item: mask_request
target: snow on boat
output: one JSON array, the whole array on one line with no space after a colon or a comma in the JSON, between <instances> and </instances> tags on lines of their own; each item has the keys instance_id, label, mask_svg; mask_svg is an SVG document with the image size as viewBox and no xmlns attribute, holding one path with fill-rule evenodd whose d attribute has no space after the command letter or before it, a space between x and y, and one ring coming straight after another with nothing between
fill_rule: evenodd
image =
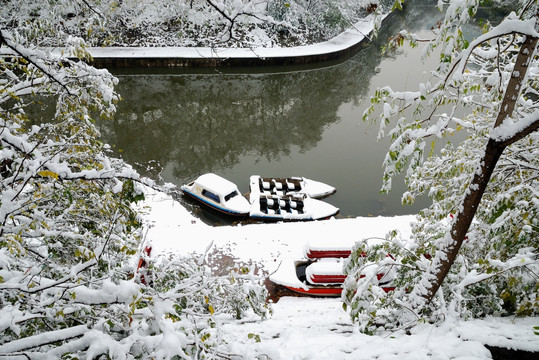
<instances>
[{"instance_id":1,"label":"snow on boat","mask_svg":"<svg viewBox=\"0 0 539 360\"><path fill-rule=\"evenodd\" d=\"M342 291L342 281L335 284L321 284L311 283L307 281L306 270L308 266L314 263L311 261L300 260L295 262L291 261L282 263L278 270L269 277L269 280L274 283L282 286L287 289L300 294L312 296L318 296L333 297L340 296Z\"/></svg>"},{"instance_id":2,"label":"snow on boat","mask_svg":"<svg viewBox=\"0 0 539 360\"><path fill-rule=\"evenodd\" d=\"M352 248L358 240L356 235L346 234L348 235L342 234L337 238L328 239L328 234L324 234L323 236L317 236L312 238L305 242L303 255L306 259L311 260L326 258L346 258L350 256ZM368 242L372 244L377 242Z\"/></svg>"},{"instance_id":3,"label":"snow on boat","mask_svg":"<svg viewBox=\"0 0 539 360\"><path fill-rule=\"evenodd\" d=\"M292 261L282 264L276 272L269 277L271 281L297 293L312 296L340 296L342 292L342 286L346 278L343 269L344 259L350 256L352 247L355 242L351 239L342 238L329 241L325 238L307 240L304 249L304 258L296 261ZM377 278L374 279L383 290L387 292L394 290L393 281L396 275L396 271L391 267L383 273L373 274Z\"/></svg>"},{"instance_id":4,"label":"snow on boat","mask_svg":"<svg viewBox=\"0 0 539 360\"><path fill-rule=\"evenodd\" d=\"M340 296L343 290L342 286L347 276L343 273L343 262L338 259L323 259L315 261L297 261L295 264L295 274L298 281L291 281L283 282L275 277L270 277L270 280L283 286L288 289L301 294L312 296ZM393 271L389 271L387 274L381 273L375 275L379 285L384 291L388 292L395 289L392 283L395 275Z\"/></svg>"},{"instance_id":5,"label":"snow on boat","mask_svg":"<svg viewBox=\"0 0 539 360\"><path fill-rule=\"evenodd\" d=\"M207 173L199 177L194 181L186 185L180 186L183 193L208 206L220 212L230 215L244 217L250 213L251 207L248 200L240 194L236 185L228 180L212 173Z\"/></svg>"},{"instance_id":6,"label":"snow on boat","mask_svg":"<svg viewBox=\"0 0 539 360\"><path fill-rule=\"evenodd\" d=\"M251 209L250 216L256 219L277 221L288 220L314 220L327 219L339 213L338 208L323 201L311 198L303 194L298 194L294 196L268 195L262 195L251 192L250 197Z\"/></svg>"},{"instance_id":7,"label":"snow on boat","mask_svg":"<svg viewBox=\"0 0 539 360\"><path fill-rule=\"evenodd\" d=\"M299 194L304 194L312 198L324 198L336 192L335 188L327 184L302 177L276 178L264 178L257 175L250 176L250 189L251 193L257 193L261 195L270 195L289 196Z\"/></svg>"},{"instance_id":8,"label":"snow on boat","mask_svg":"<svg viewBox=\"0 0 539 360\"><path fill-rule=\"evenodd\" d=\"M304 272L305 279L309 284L314 285L336 285L344 283L346 277L342 270L343 264L337 260L332 259L328 261L318 261L310 263L305 267Z\"/></svg>"},{"instance_id":9,"label":"snow on boat","mask_svg":"<svg viewBox=\"0 0 539 360\"><path fill-rule=\"evenodd\" d=\"M351 255L351 251L353 244L348 245L347 242L341 242L343 243L336 242L329 244L322 244L321 242L311 241L307 242L304 249L304 255L306 259L311 260L331 258L339 259L340 258L346 258ZM387 254L386 257L389 257L394 260L393 256L391 254ZM362 252L361 256L363 257L366 255Z\"/></svg>"}]
</instances>

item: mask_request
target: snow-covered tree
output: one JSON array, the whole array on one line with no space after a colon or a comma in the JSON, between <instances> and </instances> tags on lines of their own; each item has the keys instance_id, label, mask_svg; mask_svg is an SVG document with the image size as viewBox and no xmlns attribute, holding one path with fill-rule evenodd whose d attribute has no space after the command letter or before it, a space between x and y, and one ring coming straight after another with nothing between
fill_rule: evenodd
<instances>
[{"instance_id":1,"label":"snow-covered tree","mask_svg":"<svg viewBox=\"0 0 539 360\"><path fill-rule=\"evenodd\" d=\"M65 34L82 38L91 46L215 46L236 47L287 46L305 44L327 39L338 34L377 7L379 0L322 0L318 1L304 0L189 0L167 1L141 0L86 0L82 1L62 0L4 0L0 9L0 26L7 28L17 28L19 32L24 32L39 46L64 46Z\"/></svg>"},{"instance_id":2,"label":"snow-covered tree","mask_svg":"<svg viewBox=\"0 0 539 360\"><path fill-rule=\"evenodd\" d=\"M33 46L28 34L0 29L0 191L0 357L25 359L62 358L94 359L103 356L111 358L216 358L226 354L227 348L220 337L216 315L229 314L229 318L239 318L252 311L264 317L268 310L264 301L266 292L259 279L247 266L240 266L222 275L212 274L203 257L199 259L155 255L143 272L136 274L142 239L142 220L131 205L144 198L142 185L155 186L151 180L141 178L126 162L109 157L108 146L100 141L94 120L112 118L119 96L113 89L117 81L107 70L98 70L84 63L89 56L84 41L70 37L64 42L69 45L65 54L53 54ZM40 124L28 114L39 112L40 101L46 96L57 103L54 116ZM138 280L144 274L144 283Z\"/></svg>"},{"instance_id":3,"label":"snow-covered tree","mask_svg":"<svg viewBox=\"0 0 539 360\"><path fill-rule=\"evenodd\" d=\"M439 1L446 14L435 38L427 45L425 54L439 53L440 63L428 83L420 84L417 92L399 92L387 87L378 89L364 117L380 109L380 136L390 136L392 143L385 158L384 190L390 190L392 177L407 168L406 179L409 190L403 196L403 203L409 203L422 194L427 194L433 201L431 206L420 213L413 229L413 244L404 243L391 233L386 244L370 249L359 243L346 267L349 276L343 298L354 319L361 319L365 332L373 331L373 325L406 326L422 319L434 320L457 314L461 316L483 316L487 314L506 314L529 315L539 313L539 257L537 240L539 236L539 119L539 68L536 50L539 37L539 10L537 0L494 1L508 12L501 23L494 26L485 22L483 35L468 40L462 26L473 18L482 2L478 0ZM381 260L380 266L398 267L397 291L387 294L379 291L375 285L364 285L367 280L353 278L362 268ZM395 38L400 44L406 39L415 45L420 39L404 31ZM438 154L434 149L438 139L448 139L449 143ZM383 260L389 251L400 260L395 265ZM450 137L459 135L464 139L460 143ZM387 126L396 118L396 124L388 131ZM356 291L360 287L366 291Z\"/></svg>"}]
</instances>

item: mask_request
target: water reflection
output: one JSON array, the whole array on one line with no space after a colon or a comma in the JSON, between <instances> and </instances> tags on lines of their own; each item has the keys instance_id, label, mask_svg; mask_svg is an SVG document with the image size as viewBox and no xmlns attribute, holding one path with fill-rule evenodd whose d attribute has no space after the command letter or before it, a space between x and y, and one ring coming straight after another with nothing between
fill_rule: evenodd
<instances>
[{"instance_id":1,"label":"water reflection","mask_svg":"<svg viewBox=\"0 0 539 360\"><path fill-rule=\"evenodd\" d=\"M417 0L389 20L376 39L351 58L315 66L276 68L190 69L149 69L114 71L120 80L118 90L125 100L120 103L115 121L100 124L105 141L112 145L130 163L148 163L155 160L161 164L165 180L179 185L205 172L216 172L237 183L241 191L247 192L249 175L278 176L305 176L329 183L338 189L337 194L326 200L340 207L343 216L391 215L417 212L426 202L404 209L400 204L400 194L403 190L402 181L396 181L395 191L387 197L379 194L382 170L381 166L388 144L376 142L377 127L362 123L361 116L375 87L389 85L401 90L413 90L423 72L420 62L421 50L398 50L382 56L380 48L388 38L404 28L413 31L434 27L441 17L435 1Z\"/></svg>"},{"instance_id":2,"label":"water reflection","mask_svg":"<svg viewBox=\"0 0 539 360\"><path fill-rule=\"evenodd\" d=\"M253 151L257 156L274 161L290 155L292 145L297 147L303 152L313 148L321 140L324 127L338 121L337 110L342 102L341 98L332 94L343 74L334 69L318 73L303 72L252 75L228 74L202 75L198 74L121 76L119 91L125 99L119 106L118 113L113 124L103 124L101 129L108 139L122 149L126 160L144 162L157 158L162 164L171 164L171 174L176 178L184 178L201 173L230 167L237 163L240 155Z\"/></svg>"}]
</instances>

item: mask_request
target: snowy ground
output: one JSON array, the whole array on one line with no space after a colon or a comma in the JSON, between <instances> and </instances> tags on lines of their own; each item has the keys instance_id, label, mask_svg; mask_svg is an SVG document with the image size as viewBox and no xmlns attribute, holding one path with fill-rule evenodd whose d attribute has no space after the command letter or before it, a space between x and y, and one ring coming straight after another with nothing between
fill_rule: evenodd
<instances>
[{"instance_id":1,"label":"snowy ground","mask_svg":"<svg viewBox=\"0 0 539 360\"><path fill-rule=\"evenodd\" d=\"M269 320L245 319L240 322L228 322L223 327L227 341L232 345L232 351L246 359L265 359L265 355L273 359L490 359L491 355L484 345L539 352L539 336L535 335L533 327L539 325L539 318L518 319L514 318L492 318L454 323L446 322L439 326L421 325L414 328L410 336L400 332L379 336L367 336L357 332L338 298L310 298L284 297L273 305L273 315ZM286 281L286 271L281 268L303 256L305 244L309 242L330 241L350 242L369 237L383 237L388 230L398 229L405 239L410 233L409 223L414 216L341 219L303 223L260 224L214 227L205 224L190 214L181 204L162 194L147 195L147 218L152 224L148 231L147 240L152 242L153 251L172 251L180 254L203 253L210 245L222 252L232 254L240 260L254 262L270 273L281 272L281 280Z\"/></svg>"}]
</instances>

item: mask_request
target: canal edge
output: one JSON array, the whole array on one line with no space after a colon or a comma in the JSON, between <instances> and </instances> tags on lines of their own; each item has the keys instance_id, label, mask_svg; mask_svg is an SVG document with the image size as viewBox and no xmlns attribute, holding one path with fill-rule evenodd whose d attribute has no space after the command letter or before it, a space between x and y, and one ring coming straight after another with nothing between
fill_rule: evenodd
<instances>
[{"instance_id":1,"label":"canal edge","mask_svg":"<svg viewBox=\"0 0 539 360\"><path fill-rule=\"evenodd\" d=\"M374 15L369 15L344 32L326 42L303 46L287 48L232 49L228 48L161 47L151 48L147 47L133 48L110 47L106 48L89 48L92 58L91 65L99 68L160 67L206 67L275 66L302 65L318 63L346 58L356 53L365 43L369 42L374 30ZM394 11L384 15L381 21L381 27L394 16Z\"/></svg>"}]
</instances>

